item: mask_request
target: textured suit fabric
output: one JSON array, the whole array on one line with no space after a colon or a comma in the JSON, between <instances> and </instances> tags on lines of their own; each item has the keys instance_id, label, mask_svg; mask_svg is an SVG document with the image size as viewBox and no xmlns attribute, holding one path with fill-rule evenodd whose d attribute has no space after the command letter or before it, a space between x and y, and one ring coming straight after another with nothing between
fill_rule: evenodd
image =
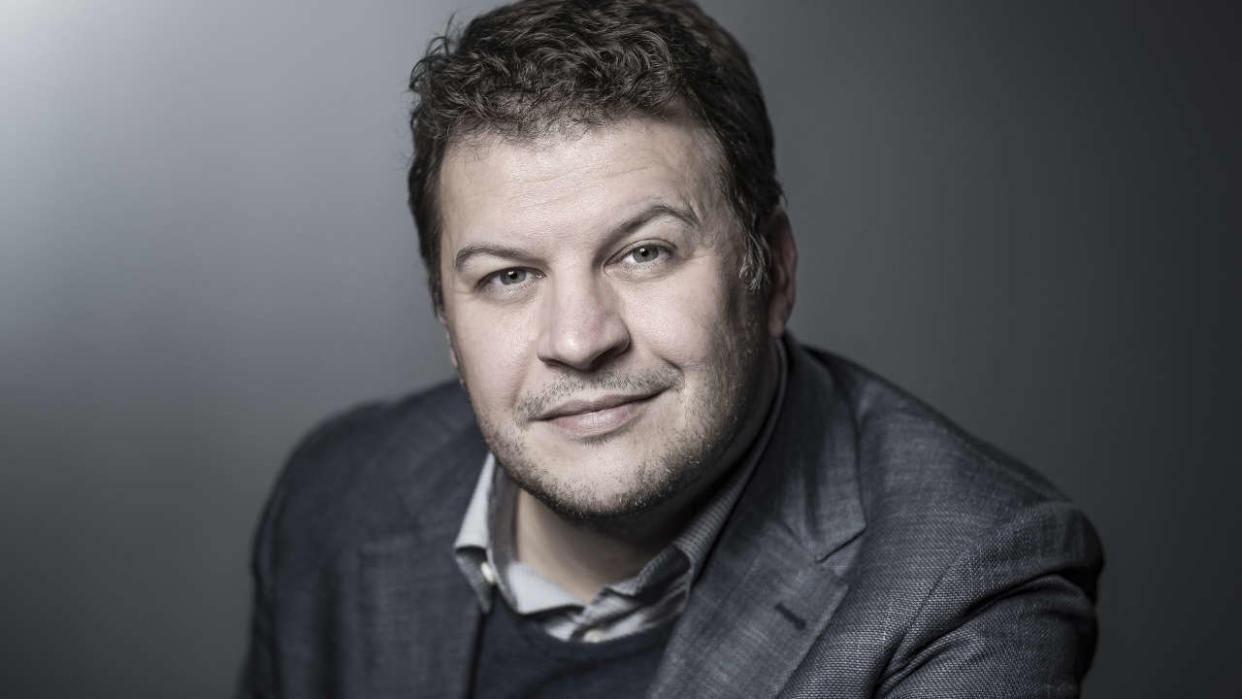
<instances>
[{"instance_id":1,"label":"textured suit fabric","mask_svg":"<svg viewBox=\"0 0 1242 699\"><path fill-rule=\"evenodd\" d=\"M914 398L845 359L800 347L788 338L789 374L781 421L695 584L688 604L672 633L649 697L1073 697L1091 661L1097 637L1093 602L1103 555L1096 534L1083 514L1035 472L969 436ZM486 451L461 388L444 385L395 403L364 406L324 424L296 450L273 492L255 540L252 634L239 695L254 697L465 697L481 616L478 602L453 560L452 545Z\"/></svg>"}]
</instances>

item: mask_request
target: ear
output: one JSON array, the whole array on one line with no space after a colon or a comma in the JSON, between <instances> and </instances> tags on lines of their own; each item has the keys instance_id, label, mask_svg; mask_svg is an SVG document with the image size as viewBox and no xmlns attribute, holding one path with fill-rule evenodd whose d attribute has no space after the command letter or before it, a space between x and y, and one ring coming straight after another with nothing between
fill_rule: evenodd
<instances>
[{"instance_id":1,"label":"ear","mask_svg":"<svg viewBox=\"0 0 1242 699\"><path fill-rule=\"evenodd\" d=\"M436 312L436 316L444 332L447 346L448 347L450 360L455 370L460 374L458 359L451 333L450 333L444 311L445 310L441 309Z\"/></svg>"},{"instance_id":2,"label":"ear","mask_svg":"<svg viewBox=\"0 0 1242 699\"><path fill-rule=\"evenodd\" d=\"M460 372L459 364L454 345L446 329L446 339L448 342L449 356L453 367L456 371Z\"/></svg>"},{"instance_id":3,"label":"ear","mask_svg":"<svg viewBox=\"0 0 1242 699\"><path fill-rule=\"evenodd\" d=\"M797 251L788 217L782 209L777 209L769 219L763 232L768 243L771 255L770 268L771 275L768 302L768 329L771 336L778 337L783 334L793 308L796 295L796 277Z\"/></svg>"}]
</instances>

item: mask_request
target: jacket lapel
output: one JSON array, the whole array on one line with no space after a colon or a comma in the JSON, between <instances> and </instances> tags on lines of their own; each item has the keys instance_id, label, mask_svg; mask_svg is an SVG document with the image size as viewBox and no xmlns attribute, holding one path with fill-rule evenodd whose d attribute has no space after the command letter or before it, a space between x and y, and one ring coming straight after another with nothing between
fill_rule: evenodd
<instances>
[{"instance_id":1,"label":"jacket lapel","mask_svg":"<svg viewBox=\"0 0 1242 699\"><path fill-rule=\"evenodd\" d=\"M758 698L776 696L825 629L848 588L847 578L864 525L856 472L855 433L851 414L827 370L790 339L786 344L790 358L786 394L776 431L701 576L669 643L662 666L648 695L655 697L709 696Z\"/></svg>"},{"instance_id":2,"label":"jacket lapel","mask_svg":"<svg viewBox=\"0 0 1242 699\"><path fill-rule=\"evenodd\" d=\"M407 531L376 538L359 550L359 612L365 697L465 697L469 689L475 643L481 620L480 602L455 562L452 544L486 452L481 439L472 428L425 458L451 462L446 466L410 469L427 480L415 482L399 477L396 482L414 525ZM413 459L414 446L403 457Z\"/></svg>"}]
</instances>

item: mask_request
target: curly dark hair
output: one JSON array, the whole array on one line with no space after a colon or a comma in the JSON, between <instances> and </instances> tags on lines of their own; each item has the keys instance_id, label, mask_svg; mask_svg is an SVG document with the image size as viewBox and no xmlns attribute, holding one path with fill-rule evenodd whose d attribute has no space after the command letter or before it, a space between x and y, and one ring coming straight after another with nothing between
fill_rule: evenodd
<instances>
[{"instance_id":1,"label":"curly dark hair","mask_svg":"<svg viewBox=\"0 0 1242 699\"><path fill-rule=\"evenodd\" d=\"M538 138L566 125L594 126L633 116L665 117L685 109L714 135L723 155L719 181L746 235L741 278L755 292L767 287L770 248L761 231L783 196L775 171L772 130L758 82L746 54L735 39L690 0L525 0L479 15L457 34L450 30L435 39L411 73L410 88L417 98L410 119L415 154L408 176L409 203L418 231L434 307L438 312L444 309L439 267L440 223L437 207L438 173L451 140L485 132L518 139Z\"/></svg>"}]
</instances>

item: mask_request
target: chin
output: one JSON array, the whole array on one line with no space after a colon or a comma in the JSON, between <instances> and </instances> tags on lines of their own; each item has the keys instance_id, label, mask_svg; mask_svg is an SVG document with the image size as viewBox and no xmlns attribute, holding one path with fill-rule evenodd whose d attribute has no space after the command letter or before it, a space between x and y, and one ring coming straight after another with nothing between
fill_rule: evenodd
<instances>
[{"instance_id":1,"label":"chin","mask_svg":"<svg viewBox=\"0 0 1242 699\"><path fill-rule=\"evenodd\" d=\"M600 522L631 517L654 510L683 490L685 485L698 475L701 460L679 453L651 454L629 448L621 438L612 443L587 449L557 450L556 454L539 455L531 461L497 458L509 477L548 507L564 517L577 521Z\"/></svg>"}]
</instances>

